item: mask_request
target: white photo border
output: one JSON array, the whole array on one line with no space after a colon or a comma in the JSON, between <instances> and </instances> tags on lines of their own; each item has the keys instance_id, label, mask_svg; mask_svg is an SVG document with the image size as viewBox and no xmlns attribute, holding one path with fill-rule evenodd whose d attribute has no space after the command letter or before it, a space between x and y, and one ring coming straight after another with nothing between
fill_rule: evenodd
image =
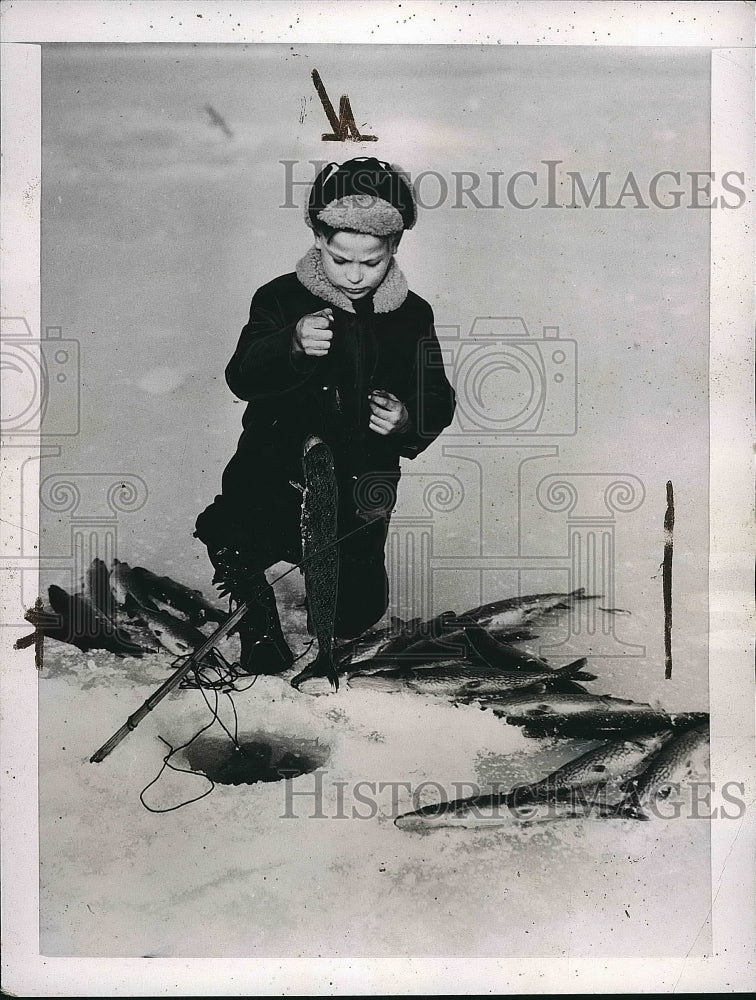
<instances>
[{"instance_id":1,"label":"white photo border","mask_svg":"<svg viewBox=\"0 0 756 1000\"><path fill-rule=\"evenodd\" d=\"M746 174L747 203L743 210L711 214L711 299L710 662L712 782L719 789L720 777L745 783L747 810L740 822L712 822L712 902L713 954L707 958L413 959L123 959L45 958L38 953L37 765L37 687L32 650L10 655L5 651L19 634L5 628L1 684L3 981L8 993L23 996L280 995L520 993L743 992L754 989L754 858L753 563L754 541L753 494L753 177L754 8L752 4L682 3L425 3L350 2L347 17L342 3L106 2L99 0L10 0L2 5L2 314L33 318L37 338L40 318L40 44L46 42L115 42L339 43L711 46L712 50L712 170L719 174L736 163ZM23 524L3 524L5 553L20 545L20 533L38 531L38 510L25 509ZM11 448L3 448L3 502L21 489Z\"/></svg>"}]
</instances>

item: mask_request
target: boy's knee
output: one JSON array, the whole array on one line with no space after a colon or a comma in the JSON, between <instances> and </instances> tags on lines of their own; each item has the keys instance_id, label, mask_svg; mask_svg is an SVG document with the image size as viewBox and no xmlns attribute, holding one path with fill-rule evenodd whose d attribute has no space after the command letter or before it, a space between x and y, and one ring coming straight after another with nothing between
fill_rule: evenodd
<instances>
[{"instance_id":1,"label":"boy's knee","mask_svg":"<svg viewBox=\"0 0 756 1000\"><path fill-rule=\"evenodd\" d=\"M340 638L352 638L358 636L378 621L387 610L389 597L388 579L382 559L380 562L349 561L340 563L335 630L335 634Z\"/></svg>"}]
</instances>

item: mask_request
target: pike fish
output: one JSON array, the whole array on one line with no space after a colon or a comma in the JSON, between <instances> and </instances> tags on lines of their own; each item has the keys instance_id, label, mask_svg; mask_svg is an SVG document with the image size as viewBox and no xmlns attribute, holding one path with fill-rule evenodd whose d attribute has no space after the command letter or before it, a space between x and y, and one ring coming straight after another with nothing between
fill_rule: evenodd
<instances>
[{"instance_id":1,"label":"pike fish","mask_svg":"<svg viewBox=\"0 0 756 1000\"><path fill-rule=\"evenodd\" d=\"M84 652L94 648L102 648L120 655L141 656L144 651L125 630L118 627L95 607L87 596L81 593L69 594L57 585L51 585L48 589L49 602L56 616L30 610L26 615L27 620L49 637L73 644Z\"/></svg>"},{"instance_id":2,"label":"pike fish","mask_svg":"<svg viewBox=\"0 0 756 1000\"><path fill-rule=\"evenodd\" d=\"M557 670L548 669L538 673L522 673L506 672L475 664L460 664L458 660L443 661L423 668L404 667L367 672L357 671L348 675L348 686L390 692L407 689L415 692L458 699L475 698L488 695L495 695L577 675L587 662L583 658Z\"/></svg>"},{"instance_id":3,"label":"pike fish","mask_svg":"<svg viewBox=\"0 0 756 1000\"><path fill-rule=\"evenodd\" d=\"M468 798L437 802L398 816L393 821L398 828L406 831L426 834L437 828L452 827L470 829L498 826L525 826L549 821L590 817L625 818L613 803L606 801L607 797L603 786L587 786L575 789L575 794L563 799L553 798L522 804L516 792L483 794Z\"/></svg>"},{"instance_id":4,"label":"pike fish","mask_svg":"<svg viewBox=\"0 0 756 1000\"><path fill-rule=\"evenodd\" d=\"M618 787L644 770L652 759L673 737L672 730L662 730L654 733L640 734L628 739L613 740L583 754L563 765L539 781L518 786L512 791L522 803L569 797L571 791L577 787L601 785L611 785Z\"/></svg>"},{"instance_id":5,"label":"pike fish","mask_svg":"<svg viewBox=\"0 0 756 1000\"><path fill-rule=\"evenodd\" d=\"M200 625L210 621L222 624L228 615L207 601L200 590L191 589L167 576L159 576L138 565L131 570L131 583L136 582L142 593L148 593L154 604L163 606L163 610L170 608L181 612L193 625Z\"/></svg>"},{"instance_id":6,"label":"pike fish","mask_svg":"<svg viewBox=\"0 0 756 1000\"><path fill-rule=\"evenodd\" d=\"M681 785L697 780L708 780L710 767L709 754L709 726L707 722L676 735L671 742L666 745L641 774L630 780L629 787L631 794L625 805L625 814L637 818L648 818L647 813L659 800L664 801L679 791Z\"/></svg>"},{"instance_id":7,"label":"pike fish","mask_svg":"<svg viewBox=\"0 0 756 1000\"><path fill-rule=\"evenodd\" d=\"M427 639L437 638L454 628L457 617L454 612L446 611L432 619L424 621L420 616L407 621L395 616L391 618L391 624L381 629L370 628L360 636L341 643L339 649L341 662L361 663L379 656L388 656L402 651L416 642Z\"/></svg>"},{"instance_id":8,"label":"pike fish","mask_svg":"<svg viewBox=\"0 0 756 1000\"><path fill-rule=\"evenodd\" d=\"M526 824L551 820L592 816L611 818L628 818L622 810L622 802L626 793L622 791L621 784L641 771L671 737L671 733L659 733L637 740L608 743L565 764L540 781L527 785L517 786L504 793L495 792L463 799L438 802L399 816L394 821L396 826L407 831L427 832L435 828L453 826L467 828L514 824Z\"/></svg>"},{"instance_id":9,"label":"pike fish","mask_svg":"<svg viewBox=\"0 0 756 1000\"><path fill-rule=\"evenodd\" d=\"M311 436L305 441L303 459L305 486L302 505L302 547L305 586L310 622L318 643L318 655L290 681L296 689L307 678L325 676L335 691L339 688L339 676L333 653L338 576L337 519L338 491L331 449L319 437Z\"/></svg>"},{"instance_id":10,"label":"pike fish","mask_svg":"<svg viewBox=\"0 0 756 1000\"><path fill-rule=\"evenodd\" d=\"M466 630L472 655L477 657L489 666L504 670L512 670L528 673L538 673L551 669L546 661L496 637L496 633L474 626ZM571 679L565 679L555 682L555 688L562 692L579 694L585 692L585 688L574 682L578 680L597 680L596 675L586 672L582 672Z\"/></svg>"},{"instance_id":11,"label":"pike fish","mask_svg":"<svg viewBox=\"0 0 756 1000\"><path fill-rule=\"evenodd\" d=\"M193 625L166 612L145 607L133 608L134 615L142 620L159 645L175 656L185 656L193 652L207 641L207 637Z\"/></svg>"},{"instance_id":12,"label":"pike fish","mask_svg":"<svg viewBox=\"0 0 756 1000\"><path fill-rule=\"evenodd\" d=\"M429 666L442 662L453 660L458 661L468 659L473 652L466 628L455 628L450 631L435 638L423 638L395 651L381 650L372 658L351 663L362 672L404 667L411 668ZM499 629L490 633L501 641L509 643L531 639L537 637L530 631L521 627Z\"/></svg>"},{"instance_id":13,"label":"pike fish","mask_svg":"<svg viewBox=\"0 0 756 1000\"><path fill-rule=\"evenodd\" d=\"M526 736L538 736L555 735L577 737L610 737L615 734L654 731L672 726L672 720L667 713L648 704L635 702L606 695L550 691L543 693L532 693L488 699L481 703L482 708L489 709L512 725L522 725Z\"/></svg>"},{"instance_id":14,"label":"pike fish","mask_svg":"<svg viewBox=\"0 0 756 1000\"><path fill-rule=\"evenodd\" d=\"M553 610L570 608L578 601L597 599L599 595L587 595L583 587L568 593L545 593L509 598L484 604L461 613L457 616L466 623L490 628L495 627L507 627L524 623Z\"/></svg>"}]
</instances>

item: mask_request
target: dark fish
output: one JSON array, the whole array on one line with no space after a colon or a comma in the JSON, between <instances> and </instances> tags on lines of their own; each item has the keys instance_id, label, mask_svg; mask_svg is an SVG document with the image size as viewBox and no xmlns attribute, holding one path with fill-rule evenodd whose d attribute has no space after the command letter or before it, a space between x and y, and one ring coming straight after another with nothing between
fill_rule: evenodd
<instances>
[{"instance_id":1,"label":"dark fish","mask_svg":"<svg viewBox=\"0 0 756 1000\"><path fill-rule=\"evenodd\" d=\"M437 638L424 638L416 641L397 652L380 651L373 657L353 663L351 667L358 667L360 671L398 667L414 667L428 665L441 661L462 660L470 657L472 650L466 629L455 629ZM530 631L522 627L495 630L492 634L507 642L525 641L537 637Z\"/></svg>"},{"instance_id":2,"label":"dark fish","mask_svg":"<svg viewBox=\"0 0 756 1000\"><path fill-rule=\"evenodd\" d=\"M479 627L468 627L465 632L471 651L486 664L493 668L506 671L515 671L525 673L539 673L546 672L552 669L546 661L536 656L518 648L510 643L497 638L496 634ZM596 676L590 675L588 679L595 680Z\"/></svg>"},{"instance_id":3,"label":"dark fish","mask_svg":"<svg viewBox=\"0 0 756 1000\"><path fill-rule=\"evenodd\" d=\"M710 717L708 712L691 712L673 713L669 715L670 724L676 731L681 732L685 730L699 727L704 725L708 726Z\"/></svg>"},{"instance_id":4,"label":"dark fish","mask_svg":"<svg viewBox=\"0 0 756 1000\"><path fill-rule=\"evenodd\" d=\"M550 669L549 664L544 660L497 638L496 634L476 626L466 629L472 654L478 657L489 666L504 670L514 670L527 673L539 673ZM552 686L556 690L568 693L582 693L586 690L575 681L584 681L597 680L597 675L582 671L572 677L555 681Z\"/></svg>"},{"instance_id":5,"label":"dark fish","mask_svg":"<svg viewBox=\"0 0 756 1000\"><path fill-rule=\"evenodd\" d=\"M425 622L420 617L407 621L393 616L390 626L379 629L369 629L359 637L339 643L334 655L340 677L344 677L355 671L366 672L385 669L402 662L402 657L395 654L402 652L408 644L425 637L442 634L445 629L451 628L456 616L451 612L445 612L435 618ZM308 694L322 694L330 690L318 677L304 677L298 688ZM438 661L428 660L427 665ZM422 666L423 662L416 664L412 665Z\"/></svg>"},{"instance_id":6,"label":"dark fish","mask_svg":"<svg viewBox=\"0 0 756 1000\"><path fill-rule=\"evenodd\" d=\"M25 617L47 636L76 646L83 651L95 648L102 648L121 655L141 656L144 650L134 642L126 631L118 627L95 607L85 594L69 594L59 586L51 585L48 589L48 595L55 617L34 611L27 612Z\"/></svg>"},{"instance_id":7,"label":"dark fish","mask_svg":"<svg viewBox=\"0 0 756 1000\"><path fill-rule=\"evenodd\" d=\"M637 818L647 818L648 811L660 801L666 801L680 791L680 786L696 780L708 780L710 767L709 754L709 727L708 722L678 734L665 746L644 771L629 782L630 798L625 806L625 814Z\"/></svg>"},{"instance_id":8,"label":"dark fish","mask_svg":"<svg viewBox=\"0 0 756 1000\"><path fill-rule=\"evenodd\" d=\"M432 619L426 621L419 617L406 621L397 617L392 617L390 625L380 629L369 629L360 636L340 644L339 649L339 657L341 662L361 663L377 656L389 655L403 651L410 645L421 640L437 637L453 629L456 616L453 612L446 611Z\"/></svg>"},{"instance_id":9,"label":"dark fish","mask_svg":"<svg viewBox=\"0 0 756 1000\"><path fill-rule=\"evenodd\" d=\"M116 607L111 588L109 571L104 561L96 557L91 563L86 573L84 583L86 592L93 605L111 621L115 621L116 615Z\"/></svg>"},{"instance_id":10,"label":"dark fish","mask_svg":"<svg viewBox=\"0 0 756 1000\"><path fill-rule=\"evenodd\" d=\"M309 616L318 644L318 656L290 681L295 688L308 677L326 676L335 690L339 688L339 677L333 654L335 617L338 575L337 526L337 512L338 494L331 449L319 438L312 436L305 442L303 458L305 485L302 506L302 547L305 586Z\"/></svg>"},{"instance_id":11,"label":"dark fish","mask_svg":"<svg viewBox=\"0 0 756 1000\"><path fill-rule=\"evenodd\" d=\"M397 634L393 637L389 638L381 650L381 655L387 656L396 655L424 641L434 641L455 631L455 624L458 617L452 612L447 611L425 622L418 618L403 624Z\"/></svg>"},{"instance_id":12,"label":"dark fish","mask_svg":"<svg viewBox=\"0 0 756 1000\"><path fill-rule=\"evenodd\" d=\"M154 604L162 603L184 614L192 624L199 625L207 621L211 621L221 624L227 619L227 614L207 601L200 590L193 590L167 576L159 576L142 567L134 567L131 571L131 582L136 581L140 591L148 593Z\"/></svg>"},{"instance_id":13,"label":"dark fish","mask_svg":"<svg viewBox=\"0 0 756 1000\"><path fill-rule=\"evenodd\" d=\"M556 670L550 668L540 673L524 673L506 672L475 664L466 664L451 660L420 668L403 667L365 672L357 671L350 674L348 680L349 687L359 687L384 691L410 690L419 693L448 697L454 699L474 699L488 695L496 695L576 675L587 662L583 659Z\"/></svg>"},{"instance_id":14,"label":"dark fish","mask_svg":"<svg viewBox=\"0 0 756 1000\"><path fill-rule=\"evenodd\" d=\"M487 627L503 627L522 624L538 616L553 610L571 608L576 601L597 599L598 595L586 595L583 587L569 593L547 593L515 597L488 603L468 610L457 616L467 623Z\"/></svg>"}]
</instances>

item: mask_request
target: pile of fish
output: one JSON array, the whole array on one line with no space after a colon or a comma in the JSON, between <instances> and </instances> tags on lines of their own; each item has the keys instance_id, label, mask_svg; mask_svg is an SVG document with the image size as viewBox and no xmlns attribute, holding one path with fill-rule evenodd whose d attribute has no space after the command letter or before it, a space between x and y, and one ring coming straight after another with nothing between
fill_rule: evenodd
<instances>
[{"instance_id":1,"label":"pile of fish","mask_svg":"<svg viewBox=\"0 0 756 1000\"><path fill-rule=\"evenodd\" d=\"M490 603L459 614L446 612L429 621L393 619L390 628L371 631L338 647L339 668L348 687L390 692L405 691L448 700L453 704L475 704L523 730L530 737L560 736L602 742L538 781L464 799L436 803L397 817L396 825L404 830L424 831L443 826L478 827L513 823L526 824L560 818L587 817L645 819L683 785L708 776L709 715L702 712L669 713L652 705L590 692L581 684L598 679L586 669L586 658L557 667L515 645L537 637L531 630L552 613L595 598L580 590L567 594L537 594ZM303 682L304 691L323 690L323 680L313 677Z\"/></svg>"},{"instance_id":2,"label":"pile of fish","mask_svg":"<svg viewBox=\"0 0 756 1000\"><path fill-rule=\"evenodd\" d=\"M537 638L530 626L557 610L572 607L576 602L591 599L582 589L569 593L545 593L501 600L470 609L460 614L447 611L430 620L392 618L389 627L369 629L357 638L339 643L336 655L338 670L349 687L388 691L409 690L446 696L454 700L547 684L559 690L578 692L585 690L574 681L595 679L594 675L585 673L585 660L577 661L556 672L546 663L514 647L515 643ZM307 693L318 693L326 689L320 676L304 677L299 688ZM501 665L488 663L484 654L488 646L495 648L502 661Z\"/></svg>"},{"instance_id":3,"label":"pile of fish","mask_svg":"<svg viewBox=\"0 0 756 1000\"><path fill-rule=\"evenodd\" d=\"M48 588L49 610L40 601L24 615L36 631L16 642L16 648L25 648L41 636L69 643L84 651L101 648L119 655L140 657L145 653L164 649L175 656L185 656L198 648L209 638L199 628L209 623L221 624L228 618L227 614L207 601L200 591L191 589L167 576L159 576L142 567L131 567L125 562L114 560L110 570L102 559L93 559L81 583L81 591L71 594L55 584Z\"/></svg>"},{"instance_id":4,"label":"pile of fish","mask_svg":"<svg viewBox=\"0 0 756 1000\"><path fill-rule=\"evenodd\" d=\"M437 827L458 827L471 828L514 824L525 825L557 819L593 817L646 820L652 815L680 815L679 797L686 786L696 781L707 781L709 774L709 717L699 713L706 720L682 729L668 728L630 738L612 740L582 754L538 781L515 786L505 792L493 792L462 799L437 802L397 817L394 824L403 830L425 833ZM666 811L671 804L673 813Z\"/></svg>"},{"instance_id":5,"label":"pile of fish","mask_svg":"<svg viewBox=\"0 0 756 1000\"><path fill-rule=\"evenodd\" d=\"M580 589L567 594L549 593L510 598L473 608L460 614L448 611L428 621L393 619L389 628L370 631L338 647L339 668L349 688L391 692L406 691L446 699L455 705L475 703L509 723L523 727L524 735L538 737L553 735L594 739L685 728L705 721L700 712L671 714L655 706L588 691L583 683L597 680L596 675L587 671L587 659L579 659L557 668L515 644L538 638L531 628L545 622L550 614L596 598ZM304 682L301 689L311 694L324 689L322 678L313 677Z\"/></svg>"},{"instance_id":6,"label":"pile of fish","mask_svg":"<svg viewBox=\"0 0 756 1000\"><path fill-rule=\"evenodd\" d=\"M570 593L542 593L492 602L459 613L448 611L429 620L393 618L386 628L371 628L357 638L342 642L326 658L331 669L319 670L320 657L291 681L308 694L331 689L340 676L348 687L390 692L405 691L466 705L476 704L532 737L553 736L601 741L599 745L581 754L538 781L467 798L435 803L397 817L394 823L404 830L423 831L446 826L473 827L587 816L644 819L683 784L708 775L708 713L696 712L669 713L652 705L590 692L583 684L596 680L584 658L556 667L516 645L538 637L532 630L557 612L597 598L579 589ZM177 657L189 655L206 642L210 628L226 622L228 614L207 601L201 592L137 566L114 559L111 567L95 558L81 581L81 589L72 595L54 584L48 588L49 609L40 602L25 615L36 631L15 643L21 649L46 636L70 643L84 651L100 647L120 655L137 656L163 649ZM228 666L217 651L207 654L209 663Z\"/></svg>"}]
</instances>

